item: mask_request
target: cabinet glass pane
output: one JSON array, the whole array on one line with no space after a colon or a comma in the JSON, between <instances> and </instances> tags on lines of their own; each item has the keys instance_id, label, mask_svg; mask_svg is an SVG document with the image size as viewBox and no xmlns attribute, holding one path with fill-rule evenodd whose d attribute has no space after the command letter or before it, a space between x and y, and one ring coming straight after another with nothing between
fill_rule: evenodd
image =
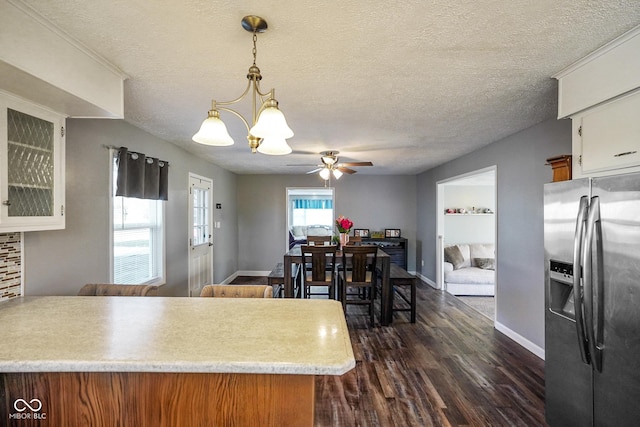
<instances>
[{"instance_id":1,"label":"cabinet glass pane","mask_svg":"<svg viewBox=\"0 0 640 427\"><path fill-rule=\"evenodd\" d=\"M54 166L54 123L11 109L8 109L8 199L10 203L7 215L17 217L24 217L53 216Z\"/></svg>"}]
</instances>

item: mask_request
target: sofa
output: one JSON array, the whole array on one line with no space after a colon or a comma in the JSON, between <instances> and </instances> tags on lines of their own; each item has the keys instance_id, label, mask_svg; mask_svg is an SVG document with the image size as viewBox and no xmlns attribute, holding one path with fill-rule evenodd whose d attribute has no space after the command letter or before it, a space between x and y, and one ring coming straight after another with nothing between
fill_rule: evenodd
<instances>
[{"instance_id":1,"label":"sofa","mask_svg":"<svg viewBox=\"0 0 640 427\"><path fill-rule=\"evenodd\" d=\"M289 249L298 244L307 244L307 235L314 236L333 236L333 227L326 225L310 225L306 226L291 226L289 230Z\"/></svg>"},{"instance_id":2,"label":"sofa","mask_svg":"<svg viewBox=\"0 0 640 427\"><path fill-rule=\"evenodd\" d=\"M495 244L485 244L475 243L473 244L457 244L444 247L444 266L443 270L444 288L446 291L454 295L495 296Z\"/></svg>"}]
</instances>

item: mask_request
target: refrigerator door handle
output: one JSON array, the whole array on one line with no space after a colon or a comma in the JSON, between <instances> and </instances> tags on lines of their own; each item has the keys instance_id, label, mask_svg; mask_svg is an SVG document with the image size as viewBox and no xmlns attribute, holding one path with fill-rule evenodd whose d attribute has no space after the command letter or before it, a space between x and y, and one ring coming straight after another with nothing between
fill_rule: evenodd
<instances>
[{"instance_id":1,"label":"refrigerator door handle","mask_svg":"<svg viewBox=\"0 0 640 427\"><path fill-rule=\"evenodd\" d=\"M602 305L603 285L602 262L602 241L600 217L600 205L598 196L593 196L591 200L587 223L583 255L584 295L584 306L585 322L589 347L589 351L595 368L600 372L602 371L602 344L600 341L602 337L603 319ZM596 308L595 312L596 324L594 324L594 304ZM597 281L595 290L594 288L594 275ZM596 243L594 251L593 245L594 239Z\"/></svg>"},{"instance_id":2,"label":"refrigerator door handle","mask_svg":"<svg viewBox=\"0 0 640 427\"><path fill-rule=\"evenodd\" d=\"M583 363L590 364L589 352L587 339L585 333L585 328L583 316L583 302L581 282L582 278L582 262L583 246L585 227L589 205L589 201L587 196L581 196L579 204L579 209L577 218L574 238L573 259L573 289L575 312L576 329L580 353Z\"/></svg>"}]
</instances>

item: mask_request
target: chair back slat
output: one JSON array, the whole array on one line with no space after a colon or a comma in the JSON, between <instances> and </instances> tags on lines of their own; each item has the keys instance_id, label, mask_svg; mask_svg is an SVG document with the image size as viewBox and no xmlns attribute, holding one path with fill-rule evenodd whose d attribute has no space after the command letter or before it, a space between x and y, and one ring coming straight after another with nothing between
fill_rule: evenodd
<instances>
[{"instance_id":1,"label":"chair back slat","mask_svg":"<svg viewBox=\"0 0 640 427\"><path fill-rule=\"evenodd\" d=\"M325 245L325 242L331 242L332 236L307 236L307 240L308 244L311 244L321 246Z\"/></svg>"},{"instance_id":2,"label":"chair back slat","mask_svg":"<svg viewBox=\"0 0 640 427\"><path fill-rule=\"evenodd\" d=\"M367 274L369 271L371 277L375 271L375 267L377 262L377 247L373 246L350 246L348 245L343 248L343 266L351 264L351 282L367 282Z\"/></svg>"},{"instance_id":3,"label":"chair back slat","mask_svg":"<svg viewBox=\"0 0 640 427\"><path fill-rule=\"evenodd\" d=\"M333 280L332 275L327 278L327 268L335 265L335 260L337 247L333 245L329 246L317 246L303 245L301 249L303 260L303 269L306 278L308 275L309 264L311 268L311 280L314 282L326 282Z\"/></svg>"}]
</instances>

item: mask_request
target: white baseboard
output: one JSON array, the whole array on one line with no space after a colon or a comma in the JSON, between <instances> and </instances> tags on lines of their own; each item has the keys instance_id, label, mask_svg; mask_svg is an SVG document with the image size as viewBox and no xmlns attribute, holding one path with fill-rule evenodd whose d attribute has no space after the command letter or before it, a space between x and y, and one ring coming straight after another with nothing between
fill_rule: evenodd
<instances>
[{"instance_id":1,"label":"white baseboard","mask_svg":"<svg viewBox=\"0 0 640 427\"><path fill-rule=\"evenodd\" d=\"M545 350L502 324L496 321L495 322L495 328L531 352L540 358L540 359L545 360Z\"/></svg>"},{"instance_id":2,"label":"white baseboard","mask_svg":"<svg viewBox=\"0 0 640 427\"><path fill-rule=\"evenodd\" d=\"M237 271L222 281L220 284L228 284L232 282L236 277L241 276L268 276L270 272L271 271Z\"/></svg>"},{"instance_id":3,"label":"white baseboard","mask_svg":"<svg viewBox=\"0 0 640 427\"><path fill-rule=\"evenodd\" d=\"M421 280L426 283L432 287L436 289L440 289L435 282L419 273L415 272L414 274Z\"/></svg>"}]
</instances>

